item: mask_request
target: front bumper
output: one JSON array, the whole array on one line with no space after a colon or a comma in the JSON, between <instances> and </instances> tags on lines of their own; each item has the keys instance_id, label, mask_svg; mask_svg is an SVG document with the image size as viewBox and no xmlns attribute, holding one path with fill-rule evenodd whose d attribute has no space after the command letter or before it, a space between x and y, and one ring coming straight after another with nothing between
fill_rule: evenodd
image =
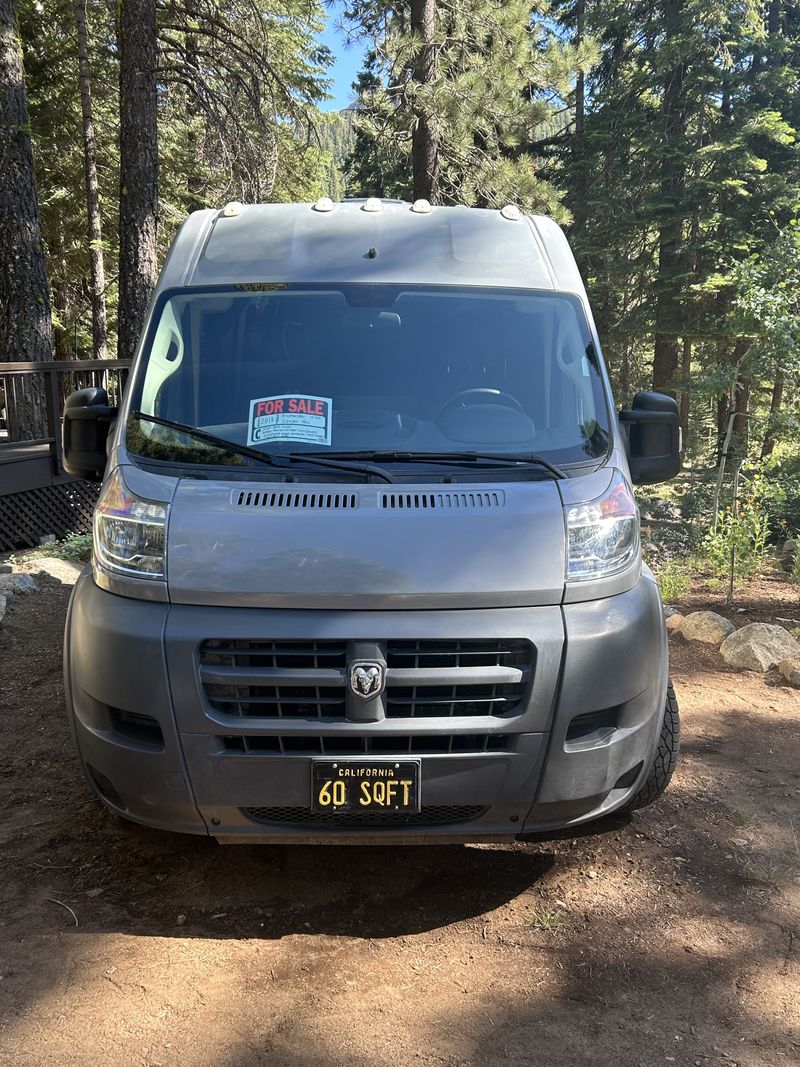
<instances>
[{"instance_id":1,"label":"front bumper","mask_svg":"<svg viewBox=\"0 0 800 1067\"><path fill-rule=\"evenodd\" d=\"M666 637L658 591L647 575L629 592L588 603L550 607L414 612L298 611L170 605L123 598L99 589L88 574L75 587L68 617L65 650L67 703L76 743L89 782L107 805L129 819L163 829L214 836L227 841L407 841L496 840L580 825L626 804L647 773L661 726L667 677ZM512 638L529 640L535 650L531 678L514 714L327 722L315 719L243 718L215 708L202 684L198 653L205 640L436 640L445 637L463 640ZM395 739L399 754L420 754L423 813L406 824L343 825L311 818L311 757L305 751L321 743L347 747L368 742L390 759Z\"/></svg>"}]
</instances>

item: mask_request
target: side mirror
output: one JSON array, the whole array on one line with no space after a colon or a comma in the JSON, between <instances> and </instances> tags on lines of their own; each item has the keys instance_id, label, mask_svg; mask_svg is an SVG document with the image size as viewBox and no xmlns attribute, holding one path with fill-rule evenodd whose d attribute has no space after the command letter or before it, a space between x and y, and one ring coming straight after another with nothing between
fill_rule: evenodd
<instances>
[{"instance_id":1,"label":"side mirror","mask_svg":"<svg viewBox=\"0 0 800 1067\"><path fill-rule=\"evenodd\" d=\"M72 393L66 398L63 421L63 464L67 473L79 478L92 481L102 480L107 460L106 446L111 425L117 415L117 408L109 406L109 399L105 388L89 387Z\"/></svg>"},{"instance_id":2,"label":"side mirror","mask_svg":"<svg viewBox=\"0 0 800 1067\"><path fill-rule=\"evenodd\" d=\"M677 475L681 467L681 440L679 410L676 401L668 395L656 392L641 391L634 396L632 409L619 412L619 419L627 438L629 463L632 481L636 484L654 483L670 479Z\"/></svg>"}]
</instances>

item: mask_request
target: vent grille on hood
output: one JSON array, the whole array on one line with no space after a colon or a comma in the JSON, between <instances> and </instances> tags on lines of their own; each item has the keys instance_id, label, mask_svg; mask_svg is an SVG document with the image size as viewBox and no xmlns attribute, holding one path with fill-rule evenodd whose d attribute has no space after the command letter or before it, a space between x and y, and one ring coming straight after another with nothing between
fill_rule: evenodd
<instances>
[{"instance_id":1,"label":"vent grille on hood","mask_svg":"<svg viewBox=\"0 0 800 1067\"><path fill-rule=\"evenodd\" d=\"M502 507L506 503L503 491L449 491L417 492L386 492L381 495L380 506L384 509L418 510L447 509L482 509Z\"/></svg>"},{"instance_id":2,"label":"vent grille on hood","mask_svg":"<svg viewBox=\"0 0 800 1067\"><path fill-rule=\"evenodd\" d=\"M315 510L354 509L359 506L358 494L346 492L270 491L256 491L234 490L231 499L234 506L255 509L311 509Z\"/></svg>"}]
</instances>

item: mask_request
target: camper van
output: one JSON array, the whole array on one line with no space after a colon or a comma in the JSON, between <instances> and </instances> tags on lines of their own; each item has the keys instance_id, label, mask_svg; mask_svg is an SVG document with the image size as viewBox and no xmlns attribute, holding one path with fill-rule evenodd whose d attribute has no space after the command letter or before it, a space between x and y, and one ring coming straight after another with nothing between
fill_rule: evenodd
<instances>
[{"instance_id":1,"label":"camper van","mask_svg":"<svg viewBox=\"0 0 800 1067\"><path fill-rule=\"evenodd\" d=\"M654 801L667 786L678 756L679 714L669 679L665 620L656 582L641 557L639 515L631 485L670 479L680 468L680 430L675 401L656 392L637 393L629 410L616 410L584 286L565 236L553 221L510 207L494 210L372 199L334 203L325 198L313 204L232 205L191 214L177 234L163 268L119 409L99 387L70 395L64 413L64 463L71 475L102 482L95 514L93 560L73 590L65 637L66 695L74 739L89 785L119 817L165 830L212 836L224 842L386 842L503 841L574 830Z\"/></svg>"}]
</instances>

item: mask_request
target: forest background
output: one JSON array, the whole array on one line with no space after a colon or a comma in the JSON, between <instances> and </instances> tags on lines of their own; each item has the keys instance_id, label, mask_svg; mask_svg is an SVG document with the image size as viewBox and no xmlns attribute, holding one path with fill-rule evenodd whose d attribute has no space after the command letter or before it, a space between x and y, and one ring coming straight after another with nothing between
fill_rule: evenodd
<instances>
[{"instance_id":1,"label":"forest background","mask_svg":"<svg viewBox=\"0 0 800 1067\"><path fill-rule=\"evenodd\" d=\"M670 391L680 404L686 470L669 491L641 495L642 510L653 523L651 554L665 584L682 581L683 558L698 551L720 580L759 569L771 549L800 529L800 138L800 2L742 0L413 0L405 5L362 0L339 3L335 14L318 0L41 0L0 0L0 361L131 356L163 254L182 219L195 208L240 202L379 196L494 207L510 203L552 215L566 228L587 284L618 403L644 387ZM331 16L365 56L348 109L327 112L332 55L319 36Z\"/></svg>"}]
</instances>

